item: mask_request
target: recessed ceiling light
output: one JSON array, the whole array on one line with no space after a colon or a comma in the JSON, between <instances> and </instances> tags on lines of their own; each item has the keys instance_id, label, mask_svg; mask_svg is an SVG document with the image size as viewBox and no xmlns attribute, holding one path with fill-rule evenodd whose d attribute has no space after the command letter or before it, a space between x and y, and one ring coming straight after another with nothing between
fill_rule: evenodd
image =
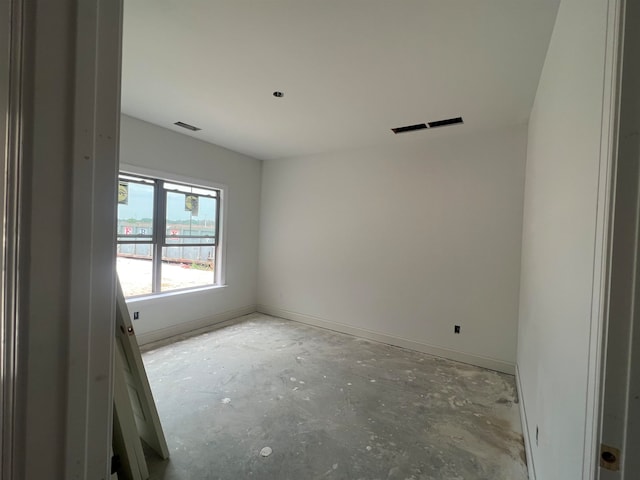
<instances>
[{"instance_id":1,"label":"recessed ceiling light","mask_svg":"<svg viewBox=\"0 0 640 480\"><path fill-rule=\"evenodd\" d=\"M277 98L282 98L284 95L284 93L280 91L275 91L274 93L273 91L273 96Z\"/></svg>"}]
</instances>

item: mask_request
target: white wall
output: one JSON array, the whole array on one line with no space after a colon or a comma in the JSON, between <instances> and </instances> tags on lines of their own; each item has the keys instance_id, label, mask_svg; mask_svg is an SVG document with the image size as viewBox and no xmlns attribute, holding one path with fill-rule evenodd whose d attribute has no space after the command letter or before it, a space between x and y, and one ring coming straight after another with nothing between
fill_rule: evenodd
<instances>
[{"instance_id":1,"label":"white wall","mask_svg":"<svg viewBox=\"0 0 640 480\"><path fill-rule=\"evenodd\" d=\"M266 162L263 167L258 304L262 311L495 368L513 372L515 357L526 133L526 127L515 127L499 131L434 139L427 131L398 137L394 146ZM462 326L462 334L454 335L454 323Z\"/></svg>"},{"instance_id":2,"label":"white wall","mask_svg":"<svg viewBox=\"0 0 640 480\"><path fill-rule=\"evenodd\" d=\"M530 120L527 155L518 349L518 369L534 465L538 479L578 480L583 478L583 447L585 432L586 400L588 381L592 296L592 289L600 273L595 266L601 134L605 85L605 59L607 12L607 0L562 0ZM540 431L536 446L536 426Z\"/></svg>"},{"instance_id":3,"label":"white wall","mask_svg":"<svg viewBox=\"0 0 640 480\"><path fill-rule=\"evenodd\" d=\"M262 162L211 144L123 115L121 127L120 162L138 169L138 173L144 173L146 169L170 175L177 175L226 185L226 285L222 288L129 301L129 308L140 312L140 319L133 322L139 339L143 343L201 327L254 311L255 307L258 252L260 181Z\"/></svg>"}]
</instances>

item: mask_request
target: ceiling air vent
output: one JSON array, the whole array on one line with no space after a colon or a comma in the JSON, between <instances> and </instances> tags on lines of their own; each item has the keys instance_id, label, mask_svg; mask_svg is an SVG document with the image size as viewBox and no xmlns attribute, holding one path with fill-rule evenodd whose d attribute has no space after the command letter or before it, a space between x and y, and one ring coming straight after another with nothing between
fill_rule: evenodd
<instances>
[{"instance_id":1,"label":"ceiling air vent","mask_svg":"<svg viewBox=\"0 0 640 480\"><path fill-rule=\"evenodd\" d=\"M422 123L423 124L419 124L413 125L394 128L390 129L396 134L414 131L428 128L426 124Z\"/></svg>"},{"instance_id":2,"label":"ceiling air vent","mask_svg":"<svg viewBox=\"0 0 640 480\"><path fill-rule=\"evenodd\" d=\"M429 128L433 128L446 126L458 124L462 124L464 122L463 121L462 117L454 117L456 118L452 118L440 120L428 123L429 127Z\"/></svg>"},{"instance_id":3,"label":"ceiling air vent","mask_svg":"<svg viewBox=\"0 0 640 480\"><path fill-rule=\"evenodd\" d=\"M457 117L453 118L446 119L425 123L394 128L390 129L396 134L419 130L426 129L441 127L463 123L462 117Z\"/></svg>"},{"instance_id":4,"label":"ceiling air vent","mask_svg":"<svg viewBox=\"0 0 640 480\"><path fill-rule=\"evenodd\" d=\"M179 121L177 122L175 122L174 125L193 131L199 131L202 129L195 126Z\"/></svg>"}]
</instances>

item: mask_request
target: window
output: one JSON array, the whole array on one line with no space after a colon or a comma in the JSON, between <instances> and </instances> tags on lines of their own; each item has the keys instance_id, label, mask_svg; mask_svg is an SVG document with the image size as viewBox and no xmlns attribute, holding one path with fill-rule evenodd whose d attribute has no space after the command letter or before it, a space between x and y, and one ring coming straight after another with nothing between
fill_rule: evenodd
<instances>
[{"instance_id":1,"label":"window","mask_svg":"<svg viewBox=\"0 0 640 480\"><path fill-rule=\"evenodd\" d=\"M117 270L125 297L130 297L214 285L218 276L216 259L219 255L219 227L221 190L127 174L121 174L119 178L117 230Z\"/></svg>"}]
</instances>

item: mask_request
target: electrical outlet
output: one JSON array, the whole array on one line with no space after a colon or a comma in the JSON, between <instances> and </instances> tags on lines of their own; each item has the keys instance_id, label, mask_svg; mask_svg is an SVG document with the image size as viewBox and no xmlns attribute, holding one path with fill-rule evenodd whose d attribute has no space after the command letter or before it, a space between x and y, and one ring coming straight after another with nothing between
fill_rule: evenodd
<instances>
[{"instance_id":1,"label":"electrical outlet","mask_svg":"<svg viewBox=\"0 0 640 480\"><path fill-rule=\"evenodd\" d=\"M137 311L136 310L133 314L133 318L134 320L138 320L139 318L139 312Z\"/></svg>"},{"instance_id":2,"label":"electrical outlet","mask_svg":"<svg viewBox=\"0 0 640 480\"><path fill-rule=\"evenodd\" d=\"M454 333L456 334L460 334L461 332L461 327L459 325L455 325L454 328Z\"/></svg>"}]
</instances>

